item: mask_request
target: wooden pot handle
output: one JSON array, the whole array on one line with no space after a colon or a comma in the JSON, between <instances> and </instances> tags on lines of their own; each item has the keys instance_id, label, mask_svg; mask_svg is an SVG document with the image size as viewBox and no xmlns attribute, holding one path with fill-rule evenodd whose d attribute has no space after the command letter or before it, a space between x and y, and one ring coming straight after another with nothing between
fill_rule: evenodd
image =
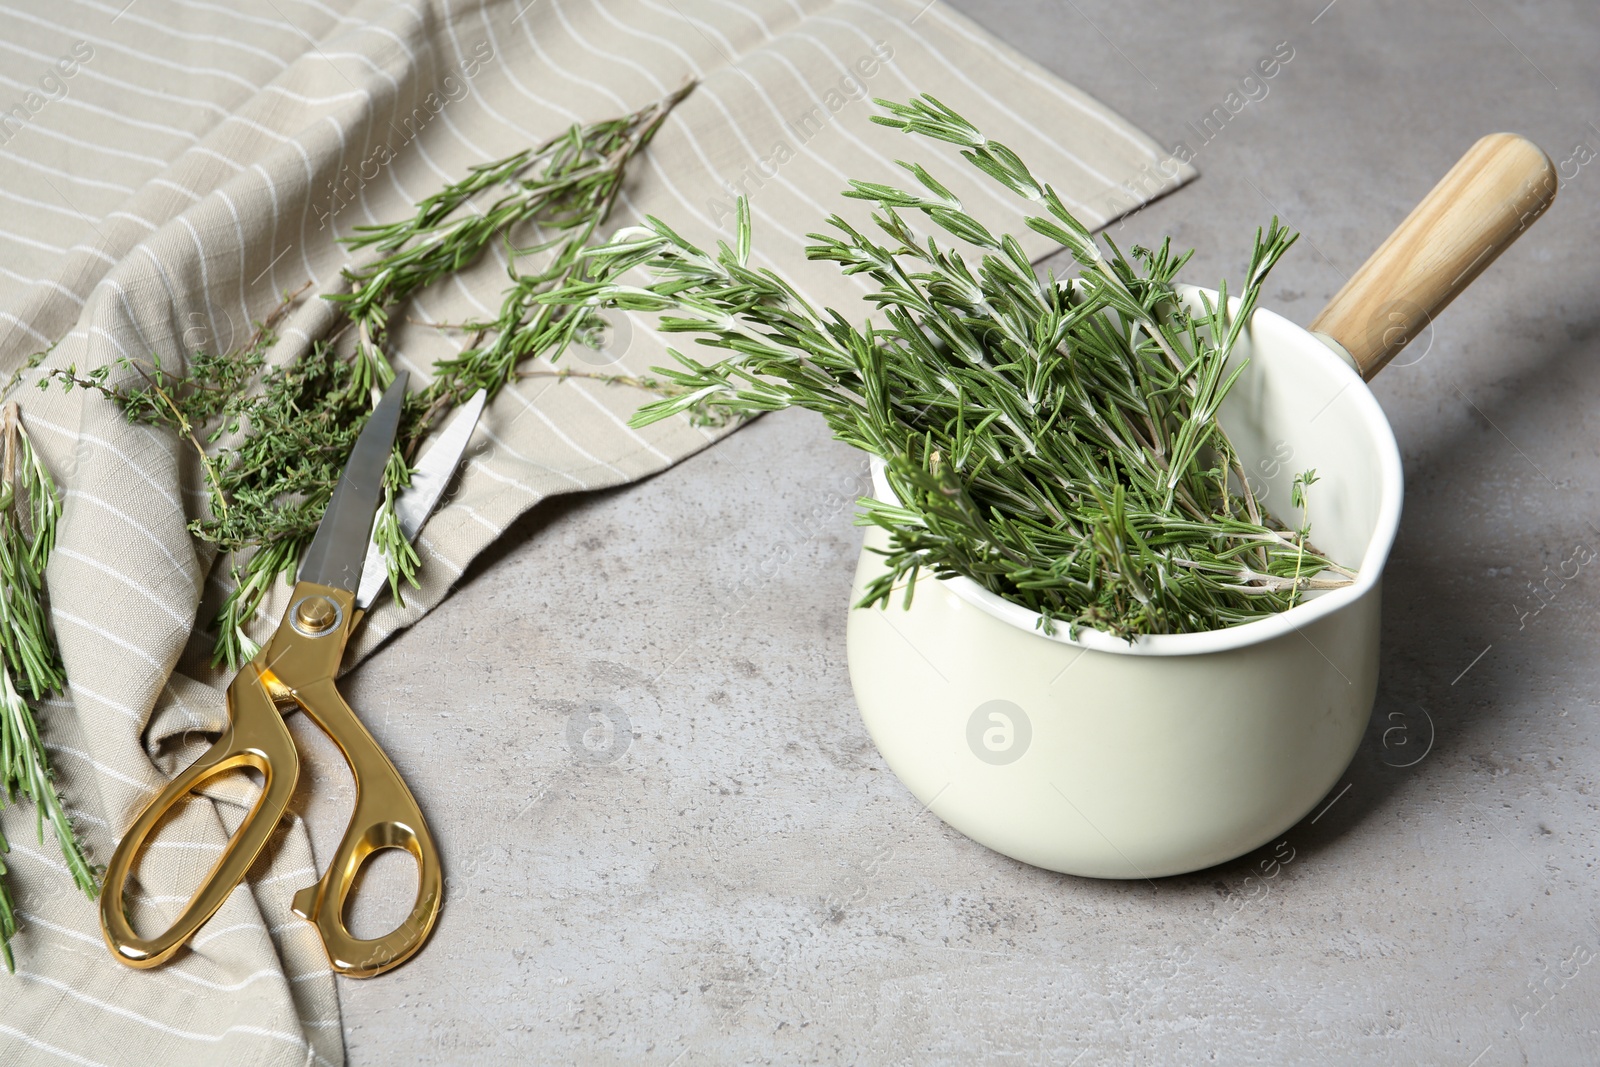
<instances>
[{"instance_id":1,"label":"wooden pot handle","mask_svg":"<svg viewBox=\"0 0 1600 1067\"><path fill-rule=\"evenodd\" d=\"M1486 267L1553 203L1558 174L1546 154L1529 140L1515 134L1497 133L1480 138L1344 285L1309 327L1335 340L1350 354L1365 379L1370 380Z\"/></svg>"}]
</instances>

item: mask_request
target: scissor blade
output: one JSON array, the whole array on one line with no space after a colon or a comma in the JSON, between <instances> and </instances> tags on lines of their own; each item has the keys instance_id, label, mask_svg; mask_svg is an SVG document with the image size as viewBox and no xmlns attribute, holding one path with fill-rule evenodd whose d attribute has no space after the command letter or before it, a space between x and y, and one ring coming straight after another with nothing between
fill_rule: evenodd
<instances>
[{"instance_id":1,"label":"scissor blade","mask_svg":"<svg viewBox=\"0 0 1600 1067\"><path fill-rule=\"evenodd\" d=\"M464 404L422 456L412 474L410 486L395 500L395 512L402 535L409 542L413 540L437 505L464 455L486 401L486 391L481 389ZM384 557L375 542L369 540L365 562L356 599L356 606L363 610L369 607L387 584L388 570Z\"/></svg>"},{"instance_id":2,"label":"scissor blade","mask_svg":"<svg viewBox=\"0 0 1600 1067\"><path fill-rule=\"evenodd\" d=\"M301 563L298 579L353 592L358 586L364 553L382 495L382 480L395 440L406 391L407 373L399 371L359 435L312 542Z\"/></svg>"}]
</instances>

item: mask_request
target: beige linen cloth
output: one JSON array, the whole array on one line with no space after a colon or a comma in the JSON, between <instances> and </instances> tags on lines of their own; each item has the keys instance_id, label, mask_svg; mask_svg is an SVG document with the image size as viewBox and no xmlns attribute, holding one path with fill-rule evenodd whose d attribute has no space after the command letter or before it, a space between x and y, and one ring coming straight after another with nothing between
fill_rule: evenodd
<instances>
[{"instance_id":1,"label":"beige linen cloth","mask_svg":"<svg viewBox=\"0 0 1600 1067\"><path fill-rule=\"evenodd\" d=\"M811 298L863 314L854 284L803 262L804 234L835 209L847 177L898 182L894 158L939 156L938 148L870 124L871 97L933 92L1020 153L1094 226L1193 176L1118 116L998 42L945 4L883 0L520 0L513 3L165 0L12 0L0 15L0 381L55 345L16 390L27 426L65 490L65 512L48 582L71 695L43 707L44 733L67 800L97 862L105 862L132 815L220 726L226 678L207 667L205 627L229 584L185 526L206 504L196 457L172 433L131 425L101 396L32 388L45 367L87 369L132 356L180 369L188 353L242 344L284 291L314 284L283 324L272 362L292 360L332 321L324 301L348 256L334 240L360 225L391 220L468 167L538 143L573 123L618 115L654 101L693 77L701 82L634 167L615 224L655 213L700 242L730 236L734 193L752 198L757 258L800 279ZM16 977L0 976L0 1064L340 1064L344 1052L336 987L314 929L288 912L291 895L316 877L304 824L287 819L267 856L180 958L152 972L119 967L101 944L95 907L73 890L53 841L36 840L27 804L3 813L21 916ZM646 395L596 382L531 377L504 391L485 415L459 486L420 536L423 590L372 614L351 653L352 663L441 600L466 564L526 509L550 494L614 485L657 472L715 438L679 420L635 431L625 421ZM191 802L139 871L147 905L170 919L214 860L250 798L245 785ZM506 275L499 248L477 268L422 295L405 313L431 323L493 316ZM622 319L606 349L568 356L577 370L638 373L666 359L646 322ZM991 225L1016 228L1019 206L948 159L937 171ZM410 325L396 332L396 362L417 376L463 343L461 334ZM256 637L271 631L283 609L284 588L256 621ZM427 807L428 768L401 767Z\"/></svg>"}]
</instances>

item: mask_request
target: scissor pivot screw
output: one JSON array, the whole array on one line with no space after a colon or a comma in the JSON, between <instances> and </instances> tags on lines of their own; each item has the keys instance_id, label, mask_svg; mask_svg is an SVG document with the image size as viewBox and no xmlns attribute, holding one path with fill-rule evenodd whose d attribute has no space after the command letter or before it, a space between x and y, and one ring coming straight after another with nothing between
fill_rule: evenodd
<instances>
[{"instance_id":1,"label":"scissor pivot screw","mask_svg":"<svg viewBox=\"0 0 1600 1067\"><path fill-rule=\"evenodd\" d=\"M337 605L328 598L320 595L304 597L295 607L293 617L296 629L305 634L314 635L325 633L334 627L338 622L341 614Z\"/></svg>"}]
</instances>

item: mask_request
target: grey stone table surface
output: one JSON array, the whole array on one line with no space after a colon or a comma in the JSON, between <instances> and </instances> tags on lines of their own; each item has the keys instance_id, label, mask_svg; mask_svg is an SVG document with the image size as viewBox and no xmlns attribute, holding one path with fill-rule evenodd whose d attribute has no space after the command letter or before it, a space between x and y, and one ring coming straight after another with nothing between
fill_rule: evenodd
<instances>
[{"instance_id":1,"label":"grey stone table surface","mask_svg":"<svg viewBox=\"0 0 1600 1067\"><path fill-rule=\"evenodd\" d=\"M1293 3L1120 4L1109 0L938 0L951 3L1170 144L1187 141L1203 177L1114 229L1122 246L1168 234L1199 251L1184 276L1201 284L1240 274L1252 229L1276 212L1306 236L1270 282L1264 304L1303 324L1476 136L1502 128L1529 134L1564 168L1558 204L1373 385L1401 443L1407 487L1403 528L1387 571L1381 686L1368 738L1325 809L1284 835L1295 858L1263 878L1259 854L1189 876L1146 882L1097 882L1035 870L974 845L927 814L878 757L854 707L845 660L845 613L860 537L846 499L865 485L862 460L803 413L767 417L646 484L538 507L471 571L447 603L352 674L348 693L416 790L446 857L449 899L427 950L389 976L340 986L351 1063L428 1063L1256 1063L1579 1064L1600 1062L1600 574L1547 581L1577 549L1600 551L1600 160L1600 12L1590 0L1297 0ZM350 786L326 745L310 761L311 784L332 790L308 815L324 856L340 831ZM1287 40L1294 56L1260 97L1203 137L1195 132L1260 59Z\"/></svg>"}]
</instances>

